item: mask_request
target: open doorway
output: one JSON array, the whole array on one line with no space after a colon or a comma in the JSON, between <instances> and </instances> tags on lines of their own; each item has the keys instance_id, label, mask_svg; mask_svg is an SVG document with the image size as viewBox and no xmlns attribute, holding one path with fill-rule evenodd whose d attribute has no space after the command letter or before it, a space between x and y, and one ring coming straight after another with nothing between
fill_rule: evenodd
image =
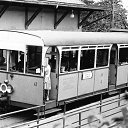
<instances>
[{"instance_id":1,"label":"open doorway","mask_svg":"<svg viewBox=\"0 0 128 128\"><path fill-rule=\"evenodd\" d=\"M117 75L117 71L118 57L118 46L115 44L113 44L113 45L110 52L110 60L109 75L109 82L108 89L111 90L115 89L116 87Z\"/></svg>"},{"instance_id":2,"label":"open doorway","mask_svg":"<svg viewBox=\"0 0 128 128\"><path fill-rule=\"evenodd\" d=\"M49 95L49 100L57 100L58 92L58 78L59 80L58 76L59 78L58 72L59 74L59 52L57 48L55 47L49 47L46 53L46 59L47 57L49 62L50 60L51 71L50 75L51 79L51 90L48 92L50 92Z\"/></svg>"}]
</instances>

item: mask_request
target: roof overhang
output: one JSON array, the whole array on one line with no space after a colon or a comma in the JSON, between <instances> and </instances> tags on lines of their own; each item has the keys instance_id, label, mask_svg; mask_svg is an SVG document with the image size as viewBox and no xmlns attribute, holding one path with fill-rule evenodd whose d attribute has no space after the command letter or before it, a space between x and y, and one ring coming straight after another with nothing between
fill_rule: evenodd
<instances>
[{"instance_id":1,"label":"roof overhang","mask_svg":"<svg viewBox=\"0 0 128 128\"><path fill-rule=\"evenodd\" d=\"M83 2L79 0L0 0L0 4L6 3L10 3L12 5L19 5L17 4L23 5L27 5L42 6L52 6L56 8L57 7L62 8L66 7L67 8L73 8L83 10L91 10L89 9L100 11L108 10L108 9L104 7L100 7L90 6L87 5Z\"/></svg>"}]
</instances>

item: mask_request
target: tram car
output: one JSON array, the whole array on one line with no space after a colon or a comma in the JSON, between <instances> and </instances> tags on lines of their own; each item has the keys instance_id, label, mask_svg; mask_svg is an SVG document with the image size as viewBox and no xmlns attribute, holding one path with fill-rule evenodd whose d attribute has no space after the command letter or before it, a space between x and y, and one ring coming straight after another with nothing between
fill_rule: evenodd
<instances>
[{"instance_id":1,"label":"tram car","mask_svg":"<svg viewBox=\"0 0 128 128\"><path fill-rule=\"evenodd\" d=\"M2 103L3 99L9 100L10 105L18 106L26 108L27 107L46 104L46 109L56 107L61 104L70 99L75 99L92 94L101 93L105 91L112 90L123 86L127 86L128 80L128 32L73 32L51 31L33 31L29 30L19 31L9 31L1 30L0 33L0 103ZM46 74L46 68L49 61L50 63L50 77L51 87L47 90L49 90L49 100L45 99L45 85L48 81L45 80Z\"/></svg>"}]
</instances>

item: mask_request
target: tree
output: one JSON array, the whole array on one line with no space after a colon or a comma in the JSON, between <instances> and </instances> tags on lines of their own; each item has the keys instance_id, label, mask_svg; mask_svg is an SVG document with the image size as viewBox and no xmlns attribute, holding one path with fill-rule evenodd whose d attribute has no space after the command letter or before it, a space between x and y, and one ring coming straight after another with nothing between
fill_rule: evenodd
<instances>
[{"instance_id":1,"label":"tree","mask_svg":"<svg viewBox=\"0 0 128 128\"><path fill-rule=\"evenodd\" d=\"M126 9L124 9L122 5L122 1L120 0L103 0L99 2L90 1L88 0L84 0L85 3L90 6L90 5L95 6L100 6L108 8L108 10L104 11L93 12L93 14L88 18L89 19L85 21L82 26L83 31L110 31L111 28L126 29L128 25L127 24L126 20L127 18L126 13ZM87 15L87 12L83 12L81 17L83 17ZM101 20L98 20L99 19ZM95 21L97 22L94 22Z\"/></svg>"}]
</instances>

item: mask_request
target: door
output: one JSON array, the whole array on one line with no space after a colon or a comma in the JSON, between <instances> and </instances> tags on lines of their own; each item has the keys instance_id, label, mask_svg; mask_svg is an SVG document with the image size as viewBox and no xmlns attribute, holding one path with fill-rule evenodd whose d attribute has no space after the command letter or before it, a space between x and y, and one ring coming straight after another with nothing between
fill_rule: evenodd
<instances>
[{"instance_id":1,"label":"door","mask_svg":"<svg viewBox=\"0 0 128 128\"><path fill-rule=\"evenodd\" d=\"M110 54L110 61L109 74L109 82L108 89L111 90L116 88L117 73L117 69L118 57L118 48L116 44L114 44L111 49Z\"/></svg>"},{"instance_id":2,"label":"door","mask_svg":"<svg viewBox=\"0 0 128 128\"><path fill-rule=\"evenodd\" d=\"M55 47L49 47L47 51L46 56L49 60L50 61L51 71L50 78L51 76L51 88L49 96L50 94L50 100L57 100L58 88L58 64L59 60L58 62L59 58L59 53L57 48Z\"/></svg>"}]
</instances>

